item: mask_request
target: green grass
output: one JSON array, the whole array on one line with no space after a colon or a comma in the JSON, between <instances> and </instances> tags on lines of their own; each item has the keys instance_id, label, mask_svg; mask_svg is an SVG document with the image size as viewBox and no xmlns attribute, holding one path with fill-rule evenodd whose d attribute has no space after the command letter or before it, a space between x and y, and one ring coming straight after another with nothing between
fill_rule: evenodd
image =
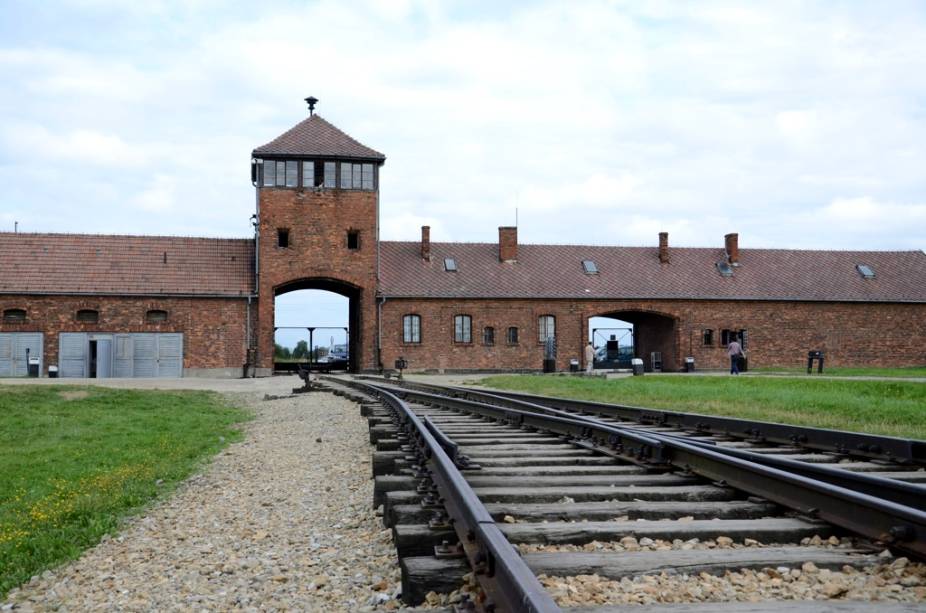
<instances>
[{"instance_id":1,"label":"green grass","mask_svg":"<svg viewBox=\"0 0 926 613\"><path fill-rule=\"evenodd\" d=\"M79 556L81 552L118 528L121 519L168 492L191 473L201 462L241 435L235 424L248 419L248 412L229 406L220 395L208 392L139 391L69 386L0 386L0 599L15 586L43 570Z\"/></svg>"},{"instance_id":2,"label":"green grass","mask_svg":"<svg viewBox=\"0 0 926 613\"><path fill-rule=\"evenodd\" d=\"M782 377L661 376L657 375L611 379L562 376L527 376L492 376L479 382L485 386L531 393L628 405L734 417L825 428L865 432L908 438L926 439L926 383L900 381L841 380Z\"/></svg>"},{"instance_id":3,"label":"green grass","mask_svg":"<svg viewBox=\"0 0 926 613\"><path fill-rule=\"evenodd\" d=\"M823 375L829 376L862 377L926 378L926 367L875 368L858 368L840 367L830 368L825 366ZM806 374L806 368L797 368L766 367L751 369L750 373L769 374ZM816 363L812 374L816 375Z\"/></svg>"}]
</instances>

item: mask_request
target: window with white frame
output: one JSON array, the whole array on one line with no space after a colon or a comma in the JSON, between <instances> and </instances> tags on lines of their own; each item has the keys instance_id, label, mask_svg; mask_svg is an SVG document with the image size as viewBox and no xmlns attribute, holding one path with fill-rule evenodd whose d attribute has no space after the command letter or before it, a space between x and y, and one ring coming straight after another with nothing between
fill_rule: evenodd
<instances>
[{"instance_id":1,"label":"window with white frame","mask_svg":"<svg viewBox=\"0 0 926 613\"><path fill-rule=\"evenodd\" d=\"M539 342L544 343L547 338L555 338L555 317L551 315L543 315L538 318L538 330L539 334L538 338Z\"/></svg>"},{"instance_id":2,"label":"window with white frame","mask_svg":"<svg viewBox=\"0 0 926 613\"><path fill-rule=\"evenodd\" d=\"M410 344L417 344L421 342L421 319L419 315L413 314L408 314L403 317L403 342Z\"/></svg>"},{"instance_id":3,"label":"window with white frame","mask_svg":"<svg viewBox=\"0 0 926 613\"><path fill-rule=\"evenodd\" d=\"M467 315L456 315L454 318L454 343L472 343L471 332L472 325L471 316Z\"/></svg>"}]
</instances>

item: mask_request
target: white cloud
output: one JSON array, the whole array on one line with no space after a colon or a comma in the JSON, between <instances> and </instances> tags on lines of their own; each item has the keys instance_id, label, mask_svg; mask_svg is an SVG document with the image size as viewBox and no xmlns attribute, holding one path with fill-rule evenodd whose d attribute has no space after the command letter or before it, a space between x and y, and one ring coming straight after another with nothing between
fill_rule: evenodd
<instances>
[{"instance_id":1,"label":"white cloud","mask_svg":"<svg viewBox=\"0 0 926 613\"><path fill-rule=\"evenodd\" d=\"M41 125L31 124L12 124L5 127L1 133L5 148L19 152L27 157L59 160L119 167L128 166L138 166L144 164L148 155L143 147L129 145L116 135L99 132L91 129L77 129L58 135Z\"/></svg>"},{"instance_id":2,"label":"white cloud","mask_svg":"<svg viewBox=\"0 0 926 613\"><path fill-rule=\"evenodd\" d=\"M174 208L175 204L175 191L176 183L173 177L164 175L158 175L152 180L147 189L136 196L133 200L133 204L137 207L145 211L152 212L166 212Z\"/></svg>"}]
</instances>

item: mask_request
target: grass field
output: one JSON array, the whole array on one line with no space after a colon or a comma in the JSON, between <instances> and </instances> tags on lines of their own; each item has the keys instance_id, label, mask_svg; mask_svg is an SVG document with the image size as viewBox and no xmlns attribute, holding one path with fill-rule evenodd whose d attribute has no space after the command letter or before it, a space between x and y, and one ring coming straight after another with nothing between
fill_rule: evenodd
<instances>
[{"instance_id":1,"label":"grass field","mask_svg":"<svg viewBox=\"0 0 926 613\"><path fill-rule=\"evenodd\" d=\"M823 375L827 376L864 377L886 377L909 378L926 378L926 367L882 368L859 368L837 367L833 368L825 367ZM796 375L801 374L806 376L806 368L774 368L770 367L750 369L752 373L767 374L783 374ZM816 363L812 374L816 375Z\"/></svg>"},{"instance_id":2,"label":"grass field","mask_svg":"<svg viewBox=\"0 0 926 613\"><path fill-rule=\"evenodd\" d=\"M491 376L478 383L485 386L545 395L742 418L817 427L865 432L909 438L926 439L926 383L899 381L837 380L789 377L671 376L651 375L613 379L560 376L528 376Z\"/></svg>"},{"instance_id":3,"label":"grass field","mask_svg":"<svg viewBox=\"0 0 926 613\"><path fill-rule=\"evenodd\" d=\"M136 391L86 387L0 386L0 599L15 586L45 569L74 558L117 528L120 519L140 509L190 475L199 463L242 435L235 425L249 418L245 411L229 406L218 393L199 392Z\"/></svg>"}]
</instances>

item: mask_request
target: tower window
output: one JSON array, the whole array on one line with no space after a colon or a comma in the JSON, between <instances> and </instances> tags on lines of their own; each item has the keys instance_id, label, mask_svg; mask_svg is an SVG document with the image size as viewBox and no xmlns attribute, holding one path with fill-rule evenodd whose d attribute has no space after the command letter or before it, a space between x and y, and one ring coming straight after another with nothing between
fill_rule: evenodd
<instances>
[{"instance_id":1,"label":"tower window","mask_svg":"<svg viewBox=\"0 0 926 613\"><path fill-rule=\"evenodd\" d=\"M351 189L374 190L374 177L373 164L362 164L342 162L340 165L341 174L340 179L340 187L343 189Z\"/></svg>"},{"instance_id":2,"label":"tower window","mask_svg":"<svg viewBox=\"0 0 926 613\"><path fill-rule=\"evenodd\" d=\"M324 162L324 188L333 188L337 187L336 178L336 162Z\"/></svg>"},{"instance_id":3,"label":"tower window","mask_svg":"<svg viewBox=\"0 0 926 613\"><path fill-rule=\"evenodd\" d=\"M296 187L298 184L298 161L285 161L285 185L288 187Z\"/></svg>"},{"instance_id":4,"label":"tower window","mask_svg":"<svg viewBox=\"0 0 926 613\"><path fill-rule=\"evenodd\" d=\"M314 161L302 161L302 187L317 187L315 174L316 164Z\"/></svg>"},{"instance_id":5,"label":"tower window","mask_svg":"<svg viewBox=\"0 0 926 613\"><path fill-rule=\"evenodd\" d=\"M290 246L289 235L289 229L283 228L278 228L277 232L278 234L278 247L283 248L287 248Z\"/></svg>"},{"instance_id":6,"label":"tower window","mask_svg":"<svg viewBox=\"0 0 926 613\"><path fill-rule=\"evenodd\" d=\"M284 186L286 182L286 161L275 161L276 172L276 177L275 186Z\"/></svg>"},{"instance_id":7,"label":"tower window","mask_svg":"<svg viewBox=\"0 0 926 613\"><path fill-rule=\"evenodd\" d=\"M360 250L360 235L359 231L353 230L347 231L347 248L351 250Z\"/></svg>"},{"instance_id":8,"label":"tower window","mask_svg":"<svg viewBox=\"0 0 926 613\"><path fill-rule=\"evenodd\" d=\"M262 165L263 173L263 178L262 185L266 187L275 185L275 161L271 160L264 160Z\"/></svg>"},{"instance_id":9,"label":"tower window","mask_svg":"<svg viewBox=\"0 0 926 613\"><path fill-rule=\"evenodd\" d=\"M26 310L22 309L14 308L12 309L5 309L3 312L3 323L18 323L26 321Z\"/></svg>"},{"instance_id":10,"label":"tower window","mask_svg":"<svg viewBox=\"0 0 926 613\"><path fill-rule=\"evenodd\" d=\"M76 316L76 321L83 323L98 323L99 319L99 311L92 309L82 309L77 311Z\"/></svg>"}]
</instances>

